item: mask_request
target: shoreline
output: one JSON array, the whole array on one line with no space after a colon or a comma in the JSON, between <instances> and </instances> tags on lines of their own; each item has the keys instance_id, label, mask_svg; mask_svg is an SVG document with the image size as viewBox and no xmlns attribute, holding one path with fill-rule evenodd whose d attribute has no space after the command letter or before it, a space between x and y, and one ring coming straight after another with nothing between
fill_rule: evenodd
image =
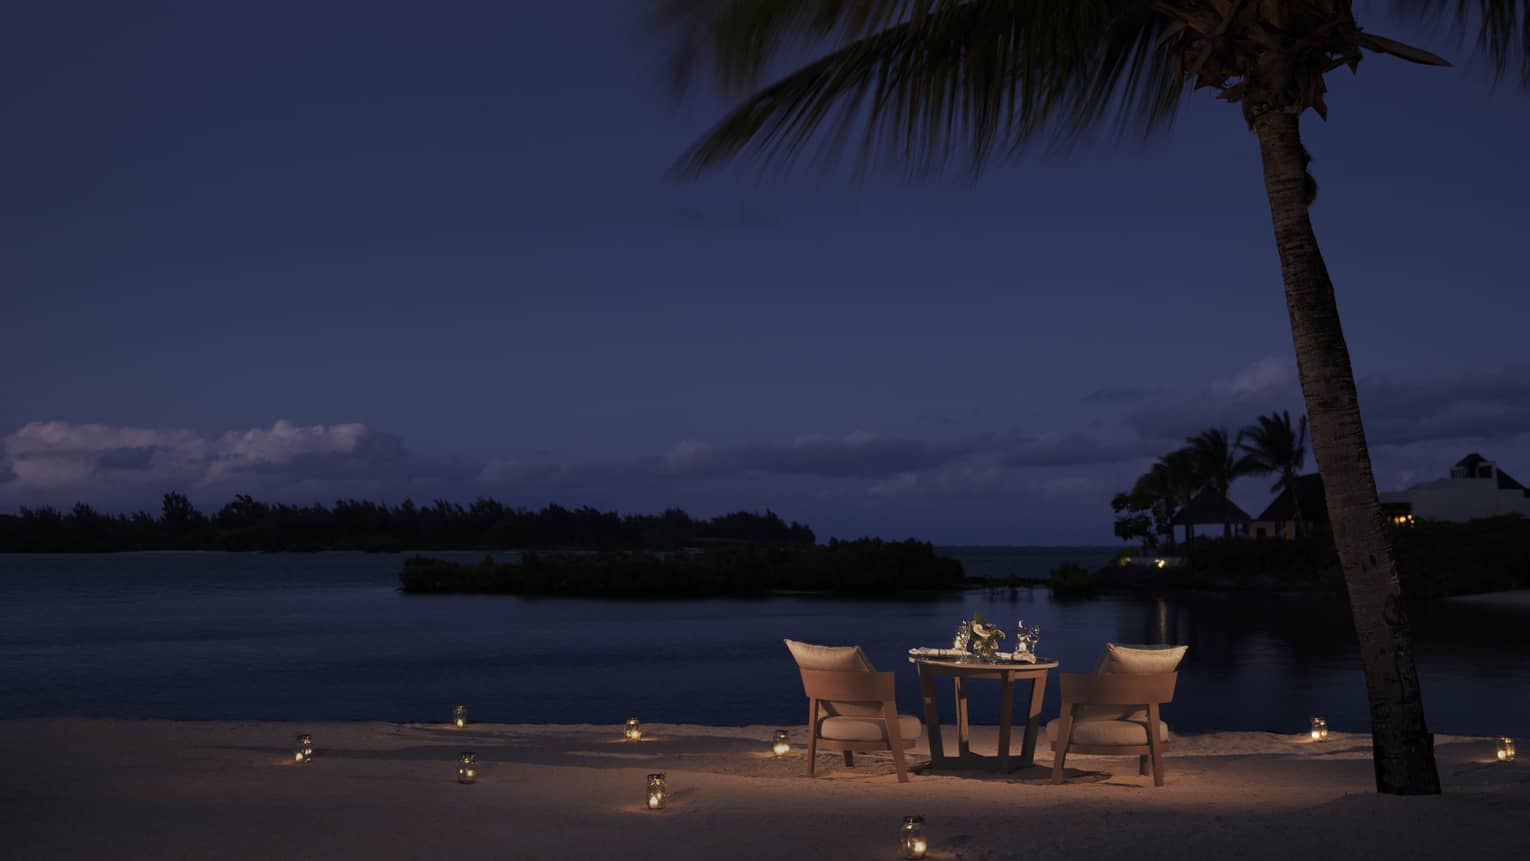
<instances>
[{"instance_id":1,"label":"shoreline","mask_svg":"<svg viewBox=\"0 0 1530 861\"><path fill-rule=\"evenodd\" d=\"M1067 784L1052 786L1045 742L1038 744L1038 766L1012 775L927 770L923 740L915 750L913 780L899 785L886 755L859 755L855 769L821 755L818 778L806 777L802 727L791 727L794 750L779 760L766 749L774 726L646 725L644 742L622 742L620 727L582 724L473 724L458 730L439 724L55 719L1 721L0 826L15 857L451 857L539 859L621 858L894 858L894 835L902 815L926 815L934 859L1185 857L1331 857L1340 846L1370 858L1451 857L1510 858L1523 847L1518 811L1530 804L1530 761L1493 763L1490 739L1437 735L1444 797L1402 798L1374 794L1368 735L1336 732L1321 745L1294 734L1210 732L1179 736L1168 749L1166 786L1138 776L1135 758L1070 755ZM642 809L643 776L654 770L668 773L672 801L662 812ZM481 780L471 787L455 783L455 754L464 749L478 752ZM312 732L317 756L305 766L290 762L293 734ZM993 751L994 727L974 727L974 751Z\"/></svg>"}]
</instances>

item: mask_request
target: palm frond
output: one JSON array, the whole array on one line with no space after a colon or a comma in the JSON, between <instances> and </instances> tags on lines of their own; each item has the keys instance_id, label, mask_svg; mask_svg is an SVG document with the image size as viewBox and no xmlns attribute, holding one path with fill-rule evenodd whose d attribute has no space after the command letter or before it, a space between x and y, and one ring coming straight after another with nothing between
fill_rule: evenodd
<instances>
[{"instance_id":1,"label":"palm frond","mask_svg":"<svg viewBox=\"0 0 1530 861\"><path fill-rule=\"evenodd\" d=\"M879 4L863 0L666 0L667 25L680 28L681 56L710 67L722 88L745 86L794 40L828 40L835 49L745 98L679 160L677 171L686 176L745 153L769 165L797 159L816 139L831 158L858 136L864 165L879 156L897 158L911 173L924 173L958 156L977 169L999 150L1014 151L1038 139L1065 144L1101 129L1155 131L1173 118L1183 86L1161 37L1173 21L1153 11L1151 0L888 0Z\"/></svg>"},{"instance_id":2,"label":"palm frond","mask_svg":"<svg viewBox=\"0 0 1530 861\"><path fill-rule=\"evenodd\" d=\"M1530 0L1392 0L1402 13L1430 20L1449 19L1464 31L1475 30L1478 49L1485 53L1492 64L1496 77L1501 79L1517 71L1521 85L1530 88Z\"/></svg>"}]
</instances>

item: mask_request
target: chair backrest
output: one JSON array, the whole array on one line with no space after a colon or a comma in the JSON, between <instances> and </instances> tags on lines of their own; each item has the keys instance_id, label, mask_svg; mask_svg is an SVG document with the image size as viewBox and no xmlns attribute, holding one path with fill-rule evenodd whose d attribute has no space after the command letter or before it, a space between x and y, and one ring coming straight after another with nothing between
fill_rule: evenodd
<instances>
[{"instance_id":1,"label":"chair backrest","mask_svg":"<svg viewBox=\"0 0 1530 861\"><path fill-rule=\"evenodd\" d=\"M874 668L859 646L824 646L805 643L787 639L785 643L804 675L804 688L808 687L805 673L817 671L865 676L875 674ZM809 691L808 697L819 699L823 711L831 715L858 715L873 716L881 714L880 697L873 697L868 700L838 697L817 697Z\"/></svg>"},{"instance_id":2,"label":"chair backrest","mask_svg":"<svg viewBox=\"0 0 1530 861\"><path fill-rule=\"evenodd\" d=\"M1178 672L1160 673L1136 673L1058 674L1063 707L1074 705L1103 705L1131 707L1172 702Z\"/></svg>"},{"instance_id":3,"label":"chair backrest","mask_svg":"<svg viewBox=\"0 0 1530 861\"><path fill-rule=\"evenodd\" d=\"M840 671L801 669L801 674L805 693L809 698L839 703L870 704L895 700L895 672Z\"/></svg>"}]
</instances>

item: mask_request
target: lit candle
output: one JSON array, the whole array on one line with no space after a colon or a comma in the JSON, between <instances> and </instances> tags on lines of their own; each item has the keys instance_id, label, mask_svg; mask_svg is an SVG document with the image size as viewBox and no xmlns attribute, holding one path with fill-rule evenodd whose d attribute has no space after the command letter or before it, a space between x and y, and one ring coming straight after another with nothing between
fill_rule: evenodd
<instances>
[{"instance_id":1,"label":"lit candle","mask_svg":"<svg viewBox=\"0 0 1530 861\"><path fill-rule=\"evenodd\" d=\"M296 737L297 744L295 754L295 761L299 763L307 763L311 761L313 754L313 744L311 735L307 734L298 734Z\"/></svg>"},{"instance_id":2,"label":"lit candle","mask_svg":"<svg viewBox=\"0 0 1530 861\"><path fill-rule=\"evenodd\" d=\"M456 705L453 710L453 725L457 728L465 728L467 717L467 710L465 705Z\"/></svg>"},{"instance_id":3,"label":"lit candle","mask_svg":"<svg viewBox=\"0 0 1530 861\"><path fill-rule=\"evenodd\" d=\"M664 805L666 793L665 774L661 773L653 773L646 776L646 805L648 809L653 810L661 809Z\"/></svg>"},{"instance_id":4,"label":"lit candle","mask_svg":"<svg viewBox=\"0 0 1530 861\"><path fill-rule=\"evenodd\" d=\"M783 729L775 731L772 750L777 757L785 756L790 750L789 734L788 730Z\"/></svg>"},{"instance_id":5,"label":"lit candle","mask_svg":"<svg viewBox=\"0 0 1530 861\"><path fill-rule=\"evenodd\" d=\"M476 752L463 752L459 755L458 782L462 784L473 784L476 779Z\"/></svg>"},{"instance_id":6,"label":"lit candle","mask_svg":"<svg viewBox=\"0 0 1530 861\"><path fill-rule=\"evenodd\" d=\"M1496 755L1499 761L1509 762L1515 760L1515 744L1514 739L1507 737L1500 737L1497 741Z\"/></svg>"},{"instance_id":7,"label":"lit candle","mask_svg":"<svg viewBox=\"0 0 1530 861\"><path fill-rule=\"evenodd\" d=\"M642 732L639 720L636 718L630 718L626 721L624 734L627 741L637 741L642 739Z\"/></svg>"},{"instance_id":8,"label":"lit candle","mask_svg":"<svg viewBox=\"0 0 1530 861\"><path fill-rule=\"evenodd\" d=\"M899 833L900 849L905 859L921 859L925 857L928 848L927 839L924 829L924 817L915 815L904 817Z\"/></svg>"},{"instance_id":9,"label":"lit candle","mask_svg":"<svg viewBox=\"0 0 1530 861\"><path fill-rule=\"evenodd\" d=\"M1312 741L1325 741L1328 736L1328 726L1325 719L1320 717L1311 717L1310 737Z\"/></svg>"}]
</instances>

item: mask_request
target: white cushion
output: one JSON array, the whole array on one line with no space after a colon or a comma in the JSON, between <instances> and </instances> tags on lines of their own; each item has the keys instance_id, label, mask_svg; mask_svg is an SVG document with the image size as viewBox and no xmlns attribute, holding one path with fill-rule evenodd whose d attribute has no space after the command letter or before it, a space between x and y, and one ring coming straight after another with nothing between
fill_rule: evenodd
<instances>
[{"instance_id":1,"label":"white cushion","mask_svg":"<svg viewBox=\"0 0 1530 861\"><path fill-rule=\"evenodd\" d=\"M785 643L801 669L825 671L852 672L875 672L874 668L859 646L829 646L817 645L786 639ZM881 703L839 702L821 701L824 710L831 715L881 715Z\"/></svg>"},{"instance_id":2,"label":"white cushion","mask_svg":"<svg viewBox=\"0 0 1530 861\"><path fill-rule=\"evenodd\" d=\"M1132 645L1108 643L1106 649L1096 664L1095 675L1106 673L1143 674L1175 672L1187 650L1187 646L1153 645ZM1144 722L1148 719L1145 709L1126 709L1112 705L1081 705L1077 713L1076 722L1103 720L1122 720Z\"/></svg>"},{"instance_id":3,"label":"white cushion","mask_svg":"<svg viewBox=\"0 0 1530 861\"><path fill-rule=\"evenodd\" d=\"M874 668L859 646L821 646L788 639L784 641L800 668L809 670L874 672Z\"/></svg>"},{"instance_id":4,"label":"white cushion","mask_svg":"<svg viewBox=\"0 0 1530 861\"><path fill-rule=\"evenodd\" d=\"M1188 646L1150 645L1130 645L1107 643L1106 652L1097 672L1146 674L1174 672L1182 660L1187 650Z\"/></svg>"},{"instance_id":5,"label":"white cushion","mask_svg":"<svg viewBox=\"0 0 1530 861\"><path fill-rule=\"evenodd\" d=\"M1111 746L1144 745L1148 744L1148 727L1146 721L1139 721L1095 719L1088 721L1074 721L1071 736L1073 744ZM1045 729L1047 739L1055 745L1061 725L1060 719L1048 723ZM1166 722L1159 721L1160 742L1169 742L1169 728Z\"/></svg>"},{"instance_id":6,"label":"white cushion","mask_svg":"<svg viewBox=\"0 0 1530 861\"><path fill-rule=\"evenodd\" d=\"M863 741L886 742L887 738L884 720L860 716L837 716L823 719L820 725L820 737L828 740L845 741ZM922 733L923 724L918 718L906 715L897 715L900 737L905 741L919 738Z\"/></svg>"}]
</instances>

